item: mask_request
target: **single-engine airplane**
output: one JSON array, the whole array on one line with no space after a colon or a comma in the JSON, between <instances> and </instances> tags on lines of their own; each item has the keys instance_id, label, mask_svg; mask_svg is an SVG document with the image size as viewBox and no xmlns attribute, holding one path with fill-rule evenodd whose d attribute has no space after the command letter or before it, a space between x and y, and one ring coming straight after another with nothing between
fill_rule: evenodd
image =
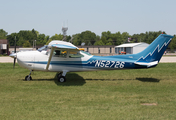
<instances>
[{"instance_id":1,"label":"single-engine airplane","mask_svg":"<svg viewBox=\"0 0 176 120\"><path fill-rule=\"evenodd\" d=\"M61 41L55 40L50 42L49 45L46 45L36 51L32 51L20 52L9 55L14 58L14 65L15 63L15 59L17 59L19 65L30 70L30 74L25 77L25 80L32 80L31 73L33 71L59 72L58 73L58 81L61 82L65 82L66 78L65 77L68 72L83 71L88 71L107 70L128 69L132 69L149 68L157 66L162 56L173 37L173 36L168 35L164 34L161 34L144 50L142 52L135 54L122 55L110 56L94 56L83 51L79 50L79 48L68 42Z\"/></svg>"}]
</instances>

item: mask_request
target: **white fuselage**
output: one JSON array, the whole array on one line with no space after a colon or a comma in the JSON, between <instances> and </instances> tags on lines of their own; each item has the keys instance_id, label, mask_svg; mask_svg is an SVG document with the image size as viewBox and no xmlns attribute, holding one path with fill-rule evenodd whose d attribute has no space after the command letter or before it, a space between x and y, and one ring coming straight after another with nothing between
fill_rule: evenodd
<instances>
[{"instance_id":1,"label":"white fuselage","mask_svg":"<svg viewBox=\"0 0 176 120\"><path fill-rule=\"evenodd\" d=\"M17 60L20 66L26 68L30 70L39 71L47 71L56 72L60 72L64 70L71 72L72 71L78 71L91 70L89 69L85 69L85 68L80 66L78 67L74 67L71 65L63 65L68 63L66 62L73 62L71 63L77 62L82 63L82 61L86 61L92 57L92 55L87 55L83 53L80 53L85 57L74 58L70 58L68 53L65 57L60 57L53 55L52 59L51 60L51 64L50 64L48 69L46 69L46 68L50 54L49 52L45 51L40 51L42 52L36 51L29 51L25 52L21 52L17 53ZM55 64L55 62L59 63L61 64ZM79 52L81 52L80 50Z\"/></svg>"}]
</instances>

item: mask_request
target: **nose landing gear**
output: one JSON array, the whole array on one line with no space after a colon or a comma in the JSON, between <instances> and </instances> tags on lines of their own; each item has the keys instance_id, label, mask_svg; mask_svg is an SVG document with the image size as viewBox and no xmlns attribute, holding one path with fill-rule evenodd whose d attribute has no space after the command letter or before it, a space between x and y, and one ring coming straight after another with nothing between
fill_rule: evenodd
<instances>
[{"instance_id":1,"label":"nose landing gear","mask_svg":"<svg viewBox=\"0 0 176 120\"><path fill-rule=\"evenodd\" d=\"M28 74L25 78L26 81L28 81L32 80L31 74L32 70L30 70L29 76Z\"/></svg>"}]
</instances>

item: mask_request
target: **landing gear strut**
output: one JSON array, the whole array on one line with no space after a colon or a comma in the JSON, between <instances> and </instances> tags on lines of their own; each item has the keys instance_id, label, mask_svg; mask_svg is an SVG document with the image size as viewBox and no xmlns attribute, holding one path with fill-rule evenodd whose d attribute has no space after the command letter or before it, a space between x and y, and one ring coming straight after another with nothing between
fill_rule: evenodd
<instances>
[{"instance_id":1,"label":"landing gear strut","mask_svg":"<svg viewBox=\"0 0 176 120\"><path fill-rule=\"evenodd\" d=\"M29 76L28 74L25 78L26 81L28 81L32 80L31 74L32 70L30 70Z\"/></svg>"},{"instance_id":2,"label":"landing gear strut","mask_svg":"<svg viewBox=\"0 0 176 120\"><path fill-rule=\"evenodd\" d=\"M69 71L65 71L58 73L57 78L58 76L58 82L62 82L60 83L66 82L66 77L65 79L66 73Z\"/></svg>"}]
</instances>

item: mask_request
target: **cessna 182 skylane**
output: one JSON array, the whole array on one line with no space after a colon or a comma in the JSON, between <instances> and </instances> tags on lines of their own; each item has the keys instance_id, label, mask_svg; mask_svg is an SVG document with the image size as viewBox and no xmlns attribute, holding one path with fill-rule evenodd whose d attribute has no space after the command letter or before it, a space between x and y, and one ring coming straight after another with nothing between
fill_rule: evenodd
<instances>
[{"instance_id":1,"label":"cessna 182 skylane","mask_svg":"<svg viewBox=\"0 0 176 120\"><path fill-rule=\"evenodd\" d=\"M168 45L173 37L173 36L168 35L164 34L161 34L144 50L142 52L135 54L124 55L108 56L94 56L83 51L80 51L77 47L72 44L68 42L61 41L55 40L50 42L49 45L46 45L36 51L32 51L20 52L13 54L9 55L14 58L14 62L16 58L17 60L19 65L30 70L30 74L25 77L25 80L32 80L31 73L33 71L59 72L58 73L58 81L61 82L65 82L66 80L65 75L66 77L67 72L82 71L89 71L106 70L127 69L131 69L148 68L155 67L159 62L162 56Z\"/></svg>"}]
</instances>

